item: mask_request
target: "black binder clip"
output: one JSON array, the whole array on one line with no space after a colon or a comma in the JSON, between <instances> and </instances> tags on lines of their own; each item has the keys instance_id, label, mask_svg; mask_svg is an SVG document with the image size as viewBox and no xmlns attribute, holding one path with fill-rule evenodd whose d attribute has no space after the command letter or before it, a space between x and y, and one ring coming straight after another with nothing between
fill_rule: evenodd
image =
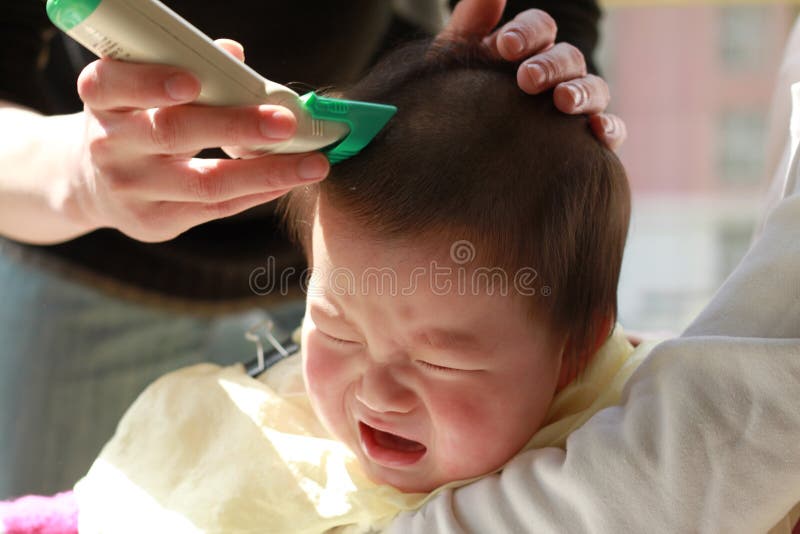
<instances>
[{"instance_id":1,"label":"black binder clip","mask_svg":"<svg viewBox=\"0 0 800 534\"><path fill-rule=\"evenodd\" d=\"M255 325L245 332L245 338L250 341L256 344L257 355L255 359L250 361L245 364L245 368L248 375L254 378L258 377L265 371L278 362L295 354L299 351L299 345L293 342L290 338L283 343L279 342L274 336L272 332L275 324L270 320L265 320ZM262 341L262 335L269 343L273 349L265 353Z\"/></svg>"}]
</instances>

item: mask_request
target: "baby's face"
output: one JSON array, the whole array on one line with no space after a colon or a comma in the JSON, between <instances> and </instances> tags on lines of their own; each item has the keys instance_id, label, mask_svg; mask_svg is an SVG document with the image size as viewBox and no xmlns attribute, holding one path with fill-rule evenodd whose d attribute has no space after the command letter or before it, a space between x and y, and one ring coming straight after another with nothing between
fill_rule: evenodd
<instances>
[{"instance_id":1,"label":"baby's face","mask_svg":"<svg viewBox=\"0 0 800 534\"><path fill-rule=\"evenodd\" d=\"M448 246L440 254L368 241L340 214L322 204L313 229L313 273L310 283L302 337L304 376L313 407L330 433L353 450L371 479L410 492L425 492L451 481L478 476L499 468L520 450L541 425L556 390L564 340L530 318L524 298L492 294L484 288L480 294L457 289L459 265L450 260ZM432 284L431 270L452 268L452 276L443 275Z\"/></svg>"}]
</instances>

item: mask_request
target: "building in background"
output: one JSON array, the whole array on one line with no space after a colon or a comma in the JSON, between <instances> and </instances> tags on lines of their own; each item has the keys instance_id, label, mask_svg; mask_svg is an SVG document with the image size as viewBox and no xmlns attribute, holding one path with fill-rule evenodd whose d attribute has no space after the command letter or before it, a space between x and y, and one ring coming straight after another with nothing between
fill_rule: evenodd
<instances>
[{"instance_id":1,"label":"building in background","mask_svg":"<svg viewBox=\"0 0 800 534\"><path fill-rule=\"evenodd\" d=\"M783 47L794 19L795 10L782 4L693 5L686 6L620 7L607 9L602 45L598 59L612 92L612 111L625 119L630 135L620 155L629 173L634 199L634 209L620 288L620 320L628 329L680 332L704 305L747 250L766 184L763 171L766 118Z\"/></svg>"}]
</instances>

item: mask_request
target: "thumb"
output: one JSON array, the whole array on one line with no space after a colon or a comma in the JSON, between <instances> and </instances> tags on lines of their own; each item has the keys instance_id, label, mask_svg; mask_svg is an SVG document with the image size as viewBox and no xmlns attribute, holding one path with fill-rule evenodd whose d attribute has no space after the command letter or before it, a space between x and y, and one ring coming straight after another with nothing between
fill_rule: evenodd
<instances>
[{"instance_id":1,"label":"thumb","mask_svg":"<svg viewBox=\"0 0 800 534\"><path fill-rule=\"evenodd\" d=\"M215 40L215 44L216 44L232 55L236 58L243 62L244 60L244 50L242 45L236 41L229 39L223 39L225 38Z\"/></svg>"},{"instance_id":2,"label":"thumb","mask_svg":"<svg viewBox=\"0 0 800 534\"><path fill-rule=\"evenodd\" d=\"M440 35L446 38L463 37L486 37L496 27L500 20L507 0L460 0L454 9L447 25Z\"/></svg>"}]
</instances>

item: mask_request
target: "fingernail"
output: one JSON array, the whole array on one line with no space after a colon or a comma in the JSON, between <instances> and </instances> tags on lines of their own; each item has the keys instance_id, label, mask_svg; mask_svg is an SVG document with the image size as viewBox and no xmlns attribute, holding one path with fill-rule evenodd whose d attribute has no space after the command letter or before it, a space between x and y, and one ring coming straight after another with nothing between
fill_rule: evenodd
<instances>
[{"instance_id":1,"label":"fingernail","mask_svg":"<svg viewBox=\"0 0 800 534\"><path fill-rule=\"evenodd\" d=\"M540 86L544 84L546 80L546 74L543 68L537 64L528 64L527 69L531 80L536 87Z\"/></svg>"},{"instance_id":2,"label":"fingernail","mask_svg":"<svg viewBox=\"0 0 800 534\"><path fill-rule=\"evenodd\" d=\"M301 160L298 166L298 176L304 180L317 180L325 177L328 173L329 165L327 158L320 154L313 154Z\"/></svg>"},{"instance_id":3,"label":"fingernail","mask_svg":"<svg viewBox=\"0 0 800 534\"><path fill-rule=\"evenodd\" d=\"M522 36L517 31L509 30L503 34L502 38L504 46L511 54L516 55L520 54L524 50L525 42Z\"/></svg>"},{"instance_id":4,"label":"fingernail","mask_svg":"<svg viewBox=\"0 0 800 534\"><path fill-rule=\"evenodd\" d=\"M575 107L578 108L584 103L584 97L583 92L577 86L570 84L565 85L570 95L571 100L572 100Z\"/></svg>"},{"instance_id":5,"label":"fingernail","mask_svg":"<svg viewBox=\"0 0 800 534\"><path fill-rule=\"evenodd\" d=\"M605 133L609 134L614 132L615 128L615 123L609 118L605 116L601 116L600 118L603 129Z\"/></svg>"},{"instance_id":6,"label":"fingernail","mask_svg":"<svg viewBox=\"0 0 800 534\"><path fill-rule=\"evenodd\" d=\"M276 111L267 116L262 118L259 124L261 134L265 137L271 139L285 139L291 137L294 132L294 118L290 113L283 111Z\"/></svg>"},{"instance_id":7,"label":"fingernail","mask_svg":"<svg viewBox=\"0 0 800 534\"><path fill-rule=\"evenodd\" d=\"M244 50L243 45L236 41L229 40L225 43L230 47L231 47L235 48L237 52L234 57L240 58L238 57L244 58Z\"/></svg>"},{"instance_id":8,"label":"fingernail","mask_svg":"<svg viewBox=\"0 0 800 534\"><path fill-rule=\"evenodd\" d=\"M198 82L191 76L187 74L179 73L173 75L166 80L164 85L167 93L174 101L191 101L198 95L199 91Z\"/></svg>"}]
</instances>

